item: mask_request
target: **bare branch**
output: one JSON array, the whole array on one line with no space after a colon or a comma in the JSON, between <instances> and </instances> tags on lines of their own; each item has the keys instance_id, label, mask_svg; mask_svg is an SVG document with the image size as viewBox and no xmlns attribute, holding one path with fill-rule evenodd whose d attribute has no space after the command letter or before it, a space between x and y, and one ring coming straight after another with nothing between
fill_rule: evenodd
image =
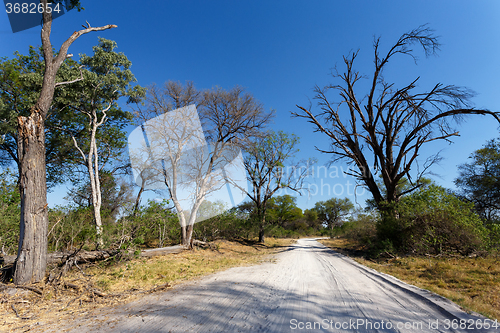
<instances>
[{"instance_id":1,"label":"bare branch","mask_svg":"<svg viewBox=\"0 0 500 333\"><path fill-rule=\"evenodd\" d=\"M79 66L78 68L80 72L80 78L70 81L56 83L55 86L55 87L67 84L75 83L80 81L84 80L82 69L83 66Z\"/></svg>"},{"instance_id":2,"label":"bare branch","mask_svg":"<svg viewBox=\"0 0 500 333\"><path fill-rule=\"evenodd\" d=\"M402 35L384 56L380 54L380 38L374 39L374 70L366 102L363 106L357 98L354 89L356 83L362 76L352 68L359 50L344 58L345 71L340 74L337 70L333 75L334 79L340 80L341 84L331 84L322 89L318 87L314 89L318 103L319 111L315 113L308 109L297 105L299 112L292 112L292 116L304 118L314 126L314 131L326 134L330 140L330 149L315 148L320 152L334 154L336 160L343 159L356 164L360 172L350 173L363 183L372 193L377 204L386 201L397 201L400 195L397 190L398 183L405 178L411 179L411 166L416 163L423 145L440 140L448 141L452 137L458 135L458 131L452 128L451 121L460 121L465 115L488 115L494 117L500 124L500 113L487 110L478 110L470 107L469 102L474 93L466 88L449 85L436 84L431 90L415 93L419 77L400 88L396 88L394 83L386 83L381 73L392 58L399 55L406 55L418 60L412 46L418 45L427 57L434 54L440 49L438 39L427 25L423 25ZM382 176L384 191L379 187L368 167L368 159L373 162L375 172ZM329 90L337 90L341 100L333 101L325 94ZM433 159L424 168L425 173L437 159ZM407 193L419 187L414 185ZM385 192L385 199L380 193Z\"/></svg>"}]
</instances>

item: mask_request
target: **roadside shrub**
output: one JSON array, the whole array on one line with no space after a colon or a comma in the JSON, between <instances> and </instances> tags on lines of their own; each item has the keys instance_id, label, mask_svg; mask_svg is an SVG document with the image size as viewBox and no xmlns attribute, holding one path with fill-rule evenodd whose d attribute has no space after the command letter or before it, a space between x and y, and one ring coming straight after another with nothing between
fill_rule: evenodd
<instances>
[{"instance_id":1,"label":"roadside shrub","mask_svg":"<svg viewBox=\"0 0 500 333\"><path fill-rule=\"evenodd\" d=\"M344 237L354 240L362 244L366 245L370 245L376 237L376 225L377 217L370 213L357 213L341 226L340 233L344 235Z\"/></svg>"},{"instance_id":2,"label":"roadside shrub","mask_svg":"<svg viewBox=\"0 0 500 333\"><path fill-rule=\"evenodd\" d=\"M380 241L389 241L397 250L419 254L431 253L436 254L448 252L453 252L466 255L486 245L487 233L479 217L474 211L473 204L464 202L459 199L454 195L447 192L444 188L434 185L431 185L402 198L398 204L391 206L386 206L381 218L377 224L377 234Z\"/></svg>"},{"instance_id":3,"label":"roadside shrub","mask_svg":"<svg viewBox=\"0 0 500 333\"><path fill-rule=\"evenodd\" d=\"M115 223L110 223L105 226L105 242L114 247L125 248L132 246L145 247L163 247L178 244L180 240L180 225L176 214L171 211L167 201L159 202L149 200L146 206L139 208L135 216L124 217Z\"/></svg>"},{"instance_id":4,"label":"roadside shrub","mask_svg":"<svg viewBox=\"0 0 500 333\"><path fill-rule=\"evenodd\" d=\"M8 169L0 173L0 255L4 253L9 255L13 255L17 253L18 242L19 238L20 204L20 198L19 191L16 185L16 181L11 171Z\"/></svg>"},{"instance_id":5,"label":"roadside shrub","mask_svg":"<svg viewBox=\"0 0 500 333\"><path fill-rule=\"evenodd\" d=\"M247 229L249 226L247 222L239 217L235 210L231 209L214 216L210 218L197 223L194 226L193 234L194 238L204 241L213 241L217 239L221 239L232 240L244 237L244 235L250 233Z\"/></svg>"},{"instance_id":6,"label":"roadside shrub","mask_svg":"<svg viewBox=\"0 0 500 333\"><path fill-rule=\"evenodd\" d=\"M266 235L269 237L280 238L298 238L307 234L302 229L302 233L296 230L286 229L281 226L275 225L274 226L270 226L266 231Z\"/></svg>"},{"instance_id":7,"label":"roadside shrub","mask_svg":"<svg viewBox=\"0 0 500 333\"><path fill-rule=\"evenodd\" d=\"M86 250L92 250L95 248L96 234L95 224L94 224L92 207L79 208L65 207L57 207L54 209L49 209L49 216L48 239L48 251L70 251L81 247Z\"/></svg>"},{"instance_id":8,"label":"roadside shrub","mask_svg":"<svg viewBox=\"0 0 500 333\"><path fill-rule=\"evenodd\" d=\"M489 243L488 245L489 249L496 250L500 250L500 224L498 223L490 223L486 225L487 230L488 228L489 238Z\"/></svg>"}]
</instances>

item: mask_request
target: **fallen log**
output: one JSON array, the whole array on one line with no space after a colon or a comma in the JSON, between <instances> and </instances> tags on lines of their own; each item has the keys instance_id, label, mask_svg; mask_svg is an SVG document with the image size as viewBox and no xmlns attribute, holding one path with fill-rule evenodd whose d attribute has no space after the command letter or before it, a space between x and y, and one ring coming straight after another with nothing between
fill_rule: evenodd
<instances>
[{"instance_id":1,"label":"fallen log","mask_svg":"<svg viewBox=\"0 0 500 333\"><path fill-rule=\"evenodd\" d=\"M151 257L164 255L168 254L172 254L179 253L187 249L187 247L183 245L175 245L177 246L172 246L168 247L151 249L143 250L140 255L142 257Z\"/></svg>"},{"instance_id":2,"label":"fallen log","mask_svg":"<svg viewBox=\"0 0 500 333\"><path fill-rule=\"evenodd\" d=\"M119 252L113 251L106 251L101 250L97 251L79 251L76 255L76 263L88 262L92 262L106 259L118 253ZM60 262L74 254L74 252L54 252L47 255L47 263L48 265L60 263ZM3 266L7 266L13 264L17 256L3 256Z\"/></svg>"},{"instance_id":3,"label":"fallen log","mask_svg":"<svg viewBox=\"0 0 500 333\"><path fill-rule=\"evenodd\" d=\"M193 246L196 246L204 248L209 247L209 243L202 241L194 239L192 242Z\"/></svg>"},{"instance_id":4,"label":"fallen log","mask_svg":"<svg viewBox=\"0 0 500 333\"><path fill-rule=\"evenodd\" d=\"M81 250L75 256L74 252L57 252L49 253L47 257L47 264L49 265L61 263L67 258L74 255L76 263L93 262L107 259L119 252L117 251L106 251L102 250L94 251L85 251ZM140 254L141 257L151 257L179 253L187 249L187 247L182 245L177 245L175 246L142 250ZM8 255L2 257L2 265L7 266L12 265L17 257L17 256ZM129 254L134 253L130 251Z\"/></svg>"}]
</instances>

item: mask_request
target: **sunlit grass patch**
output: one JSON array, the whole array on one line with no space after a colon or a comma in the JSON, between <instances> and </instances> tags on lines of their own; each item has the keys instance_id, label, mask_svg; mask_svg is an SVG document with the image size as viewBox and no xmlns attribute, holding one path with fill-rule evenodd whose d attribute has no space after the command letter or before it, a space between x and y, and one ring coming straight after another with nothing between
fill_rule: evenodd
<instances>
[{"instance_id":1,"label":"sunlit grass patch","mask_svg":"<svg viewBox=\"0 0 500 333\"><path fill-rule=\"evenodd\" d=\"M110 293L118 293L138 289L147 289L167 283L172 285L198 277L232 267L259 263L268 255L276 252L279 247L286 246L295 241L288 239L270 239L266 240L265 246L260 244L244 245L236 242L218 241L211 247L216 250L204 249L195 249L191 251L185 251L181 253L149 258L138 258L108 266L104 263L87 269L87 274L93 274L96 278L97 284Z\"/></svg>"},{"instance_id":2,"label":"sunlit grass patch","mask_svg":"<svg viewBox=\"0 0 500 333\"><path fill-rule=\"evenodd\" d=\"M291 239L277 239L267 238L265 244L259 244L255 242L230 242L221 240L211 244L211 249L195 249L163 256L145 258L137 257L120 261L108 261L81 266L82 270L74 269L67 273L56 290L52 287L42 284L37 287L43 291L43 295L39 296L31 292L25 292L21 295L10 297L0 295L0 331L14 331L37 326L37 322L54 323L75 318L82 314L95 308L106 307L131 301L148 291L161 286L161 290L210 274L233 267L257 264L271 259L271 255L277 253L296 241ZM102 297L97 294L90 299L87 294L83 296L83 291L94 288L106 296ZM28 320L17 318L10 305L14 303L17 310L21 316L32 317L32 320ZM65 282L81 288L78 290L64 287ZM21 301L25 303L15 303Z\"/></svg>"}]
</instances>

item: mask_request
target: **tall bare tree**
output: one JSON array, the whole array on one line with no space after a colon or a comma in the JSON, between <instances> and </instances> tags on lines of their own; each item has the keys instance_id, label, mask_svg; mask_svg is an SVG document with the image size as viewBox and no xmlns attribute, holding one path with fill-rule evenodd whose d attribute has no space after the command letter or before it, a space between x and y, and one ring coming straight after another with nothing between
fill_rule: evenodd
<instances>
[{"instance_id":1,"label":"tall bare tree","mask_svg":"<svg viewBox=\"0 0 500 333\"><path fill-rule=\"evenodd\" d=\"M499 113L486 110L473 109L468 101L474 93L465 88L452 85L435 84L429 91L416 92L418 78L398 89L395 83L388 83L383 76L383 71L394 57L406 55L417 61L413 46L421 46L426 56L434 54L440 49L438 39L428 27L424 25L403 34L384 56L380 54L380 37L374 40L374 68L367 94L362 98L356 93L357 83L364 77L353 67L358 51L343 58L346 70L341 73L336 70L331 74L339 83L328 85L324 88L314 87L320 110L316 112L298 105L299 112L292 112L295 116L303 118L314 125L316 132L324 133L330 140L330 149L317 149L322 152L335 155L333 161L345 160L356 165L358 169L351 174L369 189L377 206L382 209L385 202L397 202L401 196L411 192L422 185L420 180L429 167L439 159L437 154L426 159L421 170L410 170L418 164L417 158L425 144L439 140L448 140L459 133L452 126L453 121L460 120L462 116L475 114L492 116L500 122ZM381 190L370 168L372 162L375 174L381 174L385 191ZM406 191L398 191L399 183L405 176L411 184ZM337 92L339 97L336 101L329 96L330 92Z\"/></svg>"},{"instance_id":2,"label":"tall bare tree","mask_svg":"<svg viewBox=\"0 0 500 333\"><path fill-rule=\"evenodd\" d=\"M178 214L181 226L181 242L187 245L187 224L183 206L179 200L177 193L180 183L187 182L181 169L182 158L185 154L185 150L204 144L204 138L196 111L188 106L196 104L200 105L201 95L192 82L187 82L185 86L178 82L168 81L160 88L154 84L148 88L144 105L138 105L135 111L137 122L147 134L149 143L144 142L139 146L134 144L135 152L131 149L129 153L133 167L140 177L141 188L136 201L138 202L140 194L146 189L158 189L157 184L165 184ZM163 164L156 159L161 157ZM177 111L184 108L184 112Z\"/></svg>"},{"instance_id":3,"label":"tall bare tree","mask_svg":"<svg viewBox=\"0 0 500 333\"><path fill-rule=\"evenodd\" d=\"M135 113L135 121L136 125L142 126L149 120L155 118L173 110L188 106L192 104L200 105L200 93L195 87L193 82L187 82L185 86L178 82L168 81L161 88L154 84L150 85L147 89L147 94L144 103L138 104ZM139 208L141 196L144 191L155 189L154 183L162 182L162 178L158 177L159 173L152 168L152 162L149 155L140 154L132 154L130 158L140 181L140 188L136 198L133 213L134 216ZM146 147L138 148L143 149L148 147Z\"/></svg>"},{"instance_id":4,"label":"tall bare tree","mask_svg":"<svg viewBox=\"0 0 500 333\"><path fill-rule=\"evenodd\" d=\"M139 119L146 120L143 125L148 137L150 154L141 154L145 167L140 167L142 173L145 169L162 170L161 178L158 171L154 179L163 178L178 214L182 232L182 244L189 245L192 237L193 227L198 215L198 210L207 195L220 189L226 182L227 174L220 170L237 157L239 151L236 147L257 132L271 117L271 113L264 112L262 106L250 95L237 86L229 91L219 88L198 92L190 82L185 87L179 83L167 82L161 92L154 86L149 89L145 108L138 110ZM181 200L190 197L190 208L186 209ZM159 164L149 155L162 156L163 164ZM132 155L140 156L140 146L138 154L131 153L131 158L138 159ZM192 105L188 104L198 103L198 110Z\"/></svg>"},{"instance_id":5,"label":"tall bare tree","mask_svg":"<svg viewBox=\"0 0 500 333\"><path fill-rule=\"evenodd\" d=\"M43 24L41 32L41 36L45 66L43 82L39 98L30 111L30 116L18 116L18 156L20 167L20 183L21 203L20 236L19 246L14 277L14 283L19 284L41 281L44 277L46 268L47 246L48 212L46 179L44 122L51 105L56 87L61 85L71 83L82 78L77 78L73 81L65 82L56 82L56 74L59 68L68 55L69 46L82 35L94 31L100 31L116 27L116 25L108 25L100 27L91 27L88 23L87 28L74 32L61 46L58 54L54 57L52 44L50 39L52 18L51 12L47 10L43 14ZM40 0L44 9L48 7L49 0ZM70 5L79 7L79 1L70 0Z\"/></svg>"},{"instance_id":6,"label":"tall bare tree","mask_svg":"<svg viewBox=\"0 0 500 333\"><path fill-rule=\"evenodd\" d=\"M297 145L300 139L292 134L281 132L269 132L265 135L254 139L253 141L246 144L244 163L248 181L253 187L248 191L243 189L248 197L252 200L255 205L255 209L253 213L259 228L259 242L264 242L265 238L265 229L268 223L266 220L266 214L269 200L281 189L288 189L294 192L300 193L304 181L308 174L308 172L305 161L301 161L296 164L292 164L292 160L298 151Z\"/></svg>"}]
</instances>

